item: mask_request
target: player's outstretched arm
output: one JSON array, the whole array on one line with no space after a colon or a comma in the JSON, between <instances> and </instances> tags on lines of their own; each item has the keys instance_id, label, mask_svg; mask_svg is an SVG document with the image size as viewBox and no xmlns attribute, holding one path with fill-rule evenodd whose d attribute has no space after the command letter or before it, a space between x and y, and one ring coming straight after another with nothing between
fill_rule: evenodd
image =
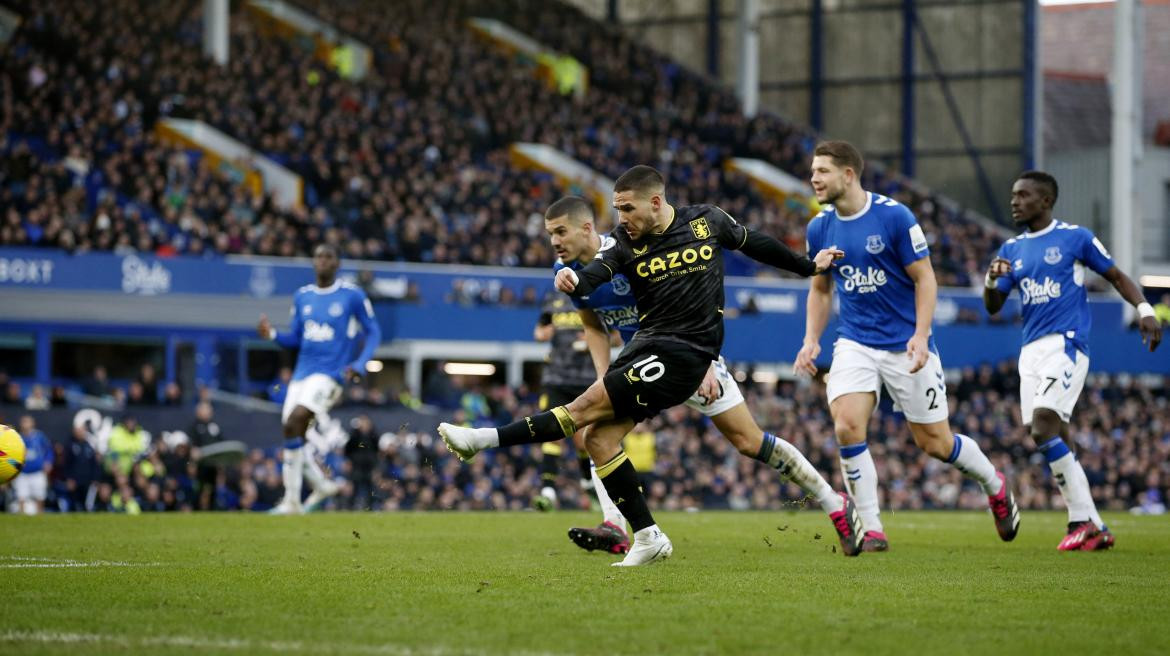
<instances>
[{"instance_id":1,"label":"player's outstretched arm","mask_svg":"<svg viewBox=\"0 0 1170 656\"><path fill-rule=\"evenodd\" d=\"M806 256L798 254L781 242L763 232L747 229L745 240L739 250L753 259L777 268L793 272L805 277L812 276L827 270L833 261L843 256L843 252L836 249L823 249L812 259Z\"/></svg>"},{"instance_id":2,"label":"player's outstretched arm","mask_svg":"<svg viewBox=\"0 0 1170 656\"><path fill-rule=\"evenodd\" d=\"M579 308L578 313L581 318L587 347L599 378L603 377L608 369L610 362L610 341L609 334L602 321L593 310L586 308Z\"/></svg>"},{"instance_id":3,"label":"player's outstretched arm","mask_svg":"<svg viewBox=\"0 0 1170 656\"><path fill-rule=\"evenodd\" d=\"M798 373L805 373L814 377L817 372L815 362L821 351L819 341L827 325L831 308L831 299L833 284L831 277L826 275L817 275L811 280L806 309L806 329L801 348L796 357L793 369Z\"/></svg>"},{"instance_id":4,"label":"player's outstretched arm","mask_svg":"<svg viewBox=\"0 0 1170 656\"><path fill-rule=\"evenodd\" d=\"M1139 314L1139 328L1143 343L1147 345L1150 352L1154 352L1162 340L1162 330L1153 308L1145 299L1140 290L1130 277L1115 266L1107 270L1103 275L1108 280L1124 299L1136 308Z\"/></svg>"},{"instance_id":5,"label":"player's outstretched arm","mask_svg":"<svg viewBox=\"0 0 1170 656\"><path fill-rule=\"evenodd\" d=\"M985 308L989 314L994 315L1001 310L1009 295L999 290L996 284L999 278L1010 274L1011 264L1006 258L996 256L991 263L985 277L985 285L983 295Z\"/></svg>"}]
</instances>

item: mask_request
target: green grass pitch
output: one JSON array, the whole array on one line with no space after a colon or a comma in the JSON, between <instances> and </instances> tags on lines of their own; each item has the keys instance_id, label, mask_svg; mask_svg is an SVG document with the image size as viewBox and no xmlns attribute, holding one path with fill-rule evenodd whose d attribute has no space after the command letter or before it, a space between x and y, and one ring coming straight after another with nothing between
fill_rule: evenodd
<instances>
[{"instance_id":1,"label":"green grass pitch","mask_svg":"<svg viewBox=\"0 0 1170 656\"><path fill-rule=\"evenodd\" d=\"M606 654L846 654L1168 654L1170 645L1164 626L1170 594L1170 522L1165 517L1106 516L1119 541L1114 551L1062 554L1054 549L1064 530L1064 514L1025 512L1020 535L1011 545L999 542L987 513L885 513L892 551L847 559L834 552L835 535L823 514L806 511L787 513L659 513L657 519L675 542L674 557L664 563L627 570L608 567L615 557L581 551L566 539L567 528L597 522L585 513L327 514L293 517L233 514L125 516L0 516L0 573L3 577L0 654Z\"/></svg>"}]
</instances>

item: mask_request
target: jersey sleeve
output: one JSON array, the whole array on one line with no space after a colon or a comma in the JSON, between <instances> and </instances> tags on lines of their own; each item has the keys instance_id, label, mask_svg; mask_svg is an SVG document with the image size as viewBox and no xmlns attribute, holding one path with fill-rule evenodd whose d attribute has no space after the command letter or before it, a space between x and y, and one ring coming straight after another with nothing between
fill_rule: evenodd
<instances>
[{"instance_id":1,"label":"jersey sleeve","mask_svg":"<svg viewBox=\"0 0 1170 656\"><path fill-rule=\"evenodd\" d=\"M929 256L929 248L927 240L921 227L910 210L901 204L896 204L894 208L894 216L892 241L897 255L902 266L906 267L923 258Z\"/></svg>"},{"instance_id":2,"label":"jersey sleeve","mask_svg":"<svg viewBox=\"0 0 1170 656\"><path fill-rule=\"evenodd\" d=\"M351 311L362 327L364 335L364 343L363 348L357 359L353 361L352 366L359 374L364 373L366 364L373 356L381 341L381 331L375 317L371 302L364 292L354 289Z\"/></svg>"},{"instance_id":3,"label":"jersey sleeve","mask_svg":"<svg viewBox=\"0 0 1170 656\"><path fill-rule=\"evenodd\" d=\"M823 239L821 232L824 221L824 213L820 212L811 219L806 230L806 249L810 257L824 248Z\"/></svg>"},{"instance_id":4,"label":"jersey sleeve","mask_svg":"<svg viewBox=\"0 0 1170 656\"><path fill-rule=\"evenodd\" d=\"M595 257L595 261L599 261L609 269L610 277L619 272L624 265L631 259L632 255L629 245L625 240L611 234L603 237L601 246Z\"/></svg>"},{"instance_id":5,"label":"jersey sleeve","mask_svg":"<svg viewBox=\"0 0 1170 656\"><path fill-rule=\"evenodd\" d=\"M738 250L747 242L748 232L746 227L741 225L725 211L713 205L711 211L706 214L706 219L712 232L716 237L721 246L730 250Z\"/></svg>"},{"instance_id":6,"label":"jersey sleeve","mask_svg":"<svg viewBox=\"0 0 1170 656\"><path fill-rule=\"evenodd\" d=\"M812 258L821 250L832 245L824 243L824 235L826 220L824 211L821 211L811 219L806 230L806 245L807 257ZM832 275L832 269L830 267L820 275Z\"/></svg>"},{"instance_id":7,"label":"jersey sleeve","mask_svg":"<svg viewBox=\"0 0 1170 656\"><path fill-rule=\"evenodd\" d=\"M298 292L294 296L290 311L290 327L288 333L276 331L275 335L275 341L280 345L286 348L299 348L301 341L301 337L303 334L303 322L301 314L298 310L299 306L300 293Z\"/></svg>"},{"instance_id":8,"label":"jersey sleeve","mask_svg":"<svg viewBox=\"0 0 1170 656\"><path fill-rule=\"evenodd\" d=\"M1009 295L1016 283L1014 266L1009 268L1008 274L998 277L995 281L995 287L997 291ZM996 257L1005 259L1013 263L1012 255L1009 249L1009 243L1004 243L998 250Z\"/></svg>"},{"instance_id":9,"label":"jersey sleeve","mask_svg":"<svg viewBox=\"0 0 1170 656\"><path fill-rule=\"evenodd\" d=\"M1115 262L1101 241L1087 228L1082 228L1078 231L1082 243L1076 258L1098 274L1103 274L1115 266Z\"/></svg>"}]
</instances>

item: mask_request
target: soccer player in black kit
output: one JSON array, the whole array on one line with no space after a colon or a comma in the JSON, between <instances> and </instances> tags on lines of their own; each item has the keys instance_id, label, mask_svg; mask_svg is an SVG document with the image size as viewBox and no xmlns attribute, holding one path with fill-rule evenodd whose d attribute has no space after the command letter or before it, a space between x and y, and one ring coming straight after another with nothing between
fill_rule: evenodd
<instances>
[{"instance_id":1,"label":"soccer player in black kit","mask_svg":"<svg viewBox=\"0 0 1170 656\"><path fill-rule=\"evenodd\" d=\"M665 201L665 181L660 173L649 166L635 166L615 181L613 205L619 213L619 227L605 240L594 261L579 271L561 269L554 280L558 291L582 297L620 272L629 280L639 311L640 329L603 377L572 402L499 428L471 429L440 423L439 432L449 449L465 461L484 448L564 439L583 426L590 426L585 443L603 483L634 531L634 544L618 566L644 565L671 556L672 543L654 522L638 482L636 471L621 447L621 441L636 423L687 400L701 384L711 361L718 358L723 339L724 272L721 249L739 250L755 260L808 277L825 271L843 252L832 248L821 250L813 259L797 254L770 236L745 228L716 206L705 204L674 208Z\"/></svg>"},{"instance_id":2,"label":"soccer player in black kit","mask_svg":"<svg viewBox=\"0 0 1170 656\"><path fill-rule=\"evenodd\" d=\"M556 291L543 302L538 323L534 330L534 340L550 343L550 349L541 379L542 392L538 408L542 411L568 403L583 393L598 377L591 354L587 346L581 314L566 295ZM543 442L541 469L542 488L532 504L539 510L550 510L558 504L555 484L563 449L560 442ZM587 492L592 491L590 460L585 450L583 429L574 434L573 441L577 451L581 488Z\"/></svg>"}]
</instances>

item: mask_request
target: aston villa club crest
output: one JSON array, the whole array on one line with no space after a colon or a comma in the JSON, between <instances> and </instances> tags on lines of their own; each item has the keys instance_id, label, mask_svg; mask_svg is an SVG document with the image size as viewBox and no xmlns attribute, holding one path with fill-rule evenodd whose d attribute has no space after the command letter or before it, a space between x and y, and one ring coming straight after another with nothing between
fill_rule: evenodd
<instances>
[{"instance_id":1,"label":"aston villa club crest","mask_svg":"<svg viewBox=\"0 0 1170 656\"><path fill-rule=\"evenodd\" d=\"M690 222L690 227L696 239L704 240L710 237L710 231L707 223L705 217L701 217Z\"/></svg>"},{"instance_id":2,"label":"aston villa club crest","mask_svg":"<svg viewBox=\"0 0 1170 656\"><path fill-rule=\"evenodd\" d=\"M1058 264L1061 261L1062 257L1059 247L1055 246L1046 248L1044 260L1047 264L1054 265Z\"/></svg>"},{"instance_id":3,"label":"aston villa club crest","mask_svg":"<svg viewBox=\"0 0 1170 656\"><path fill-rule=\"evenodd\" d=\"M885 250L885 245L880 235L876 234L867 236L866 251L875 255L880 253Z\"/></svg>"}]
</instances>

